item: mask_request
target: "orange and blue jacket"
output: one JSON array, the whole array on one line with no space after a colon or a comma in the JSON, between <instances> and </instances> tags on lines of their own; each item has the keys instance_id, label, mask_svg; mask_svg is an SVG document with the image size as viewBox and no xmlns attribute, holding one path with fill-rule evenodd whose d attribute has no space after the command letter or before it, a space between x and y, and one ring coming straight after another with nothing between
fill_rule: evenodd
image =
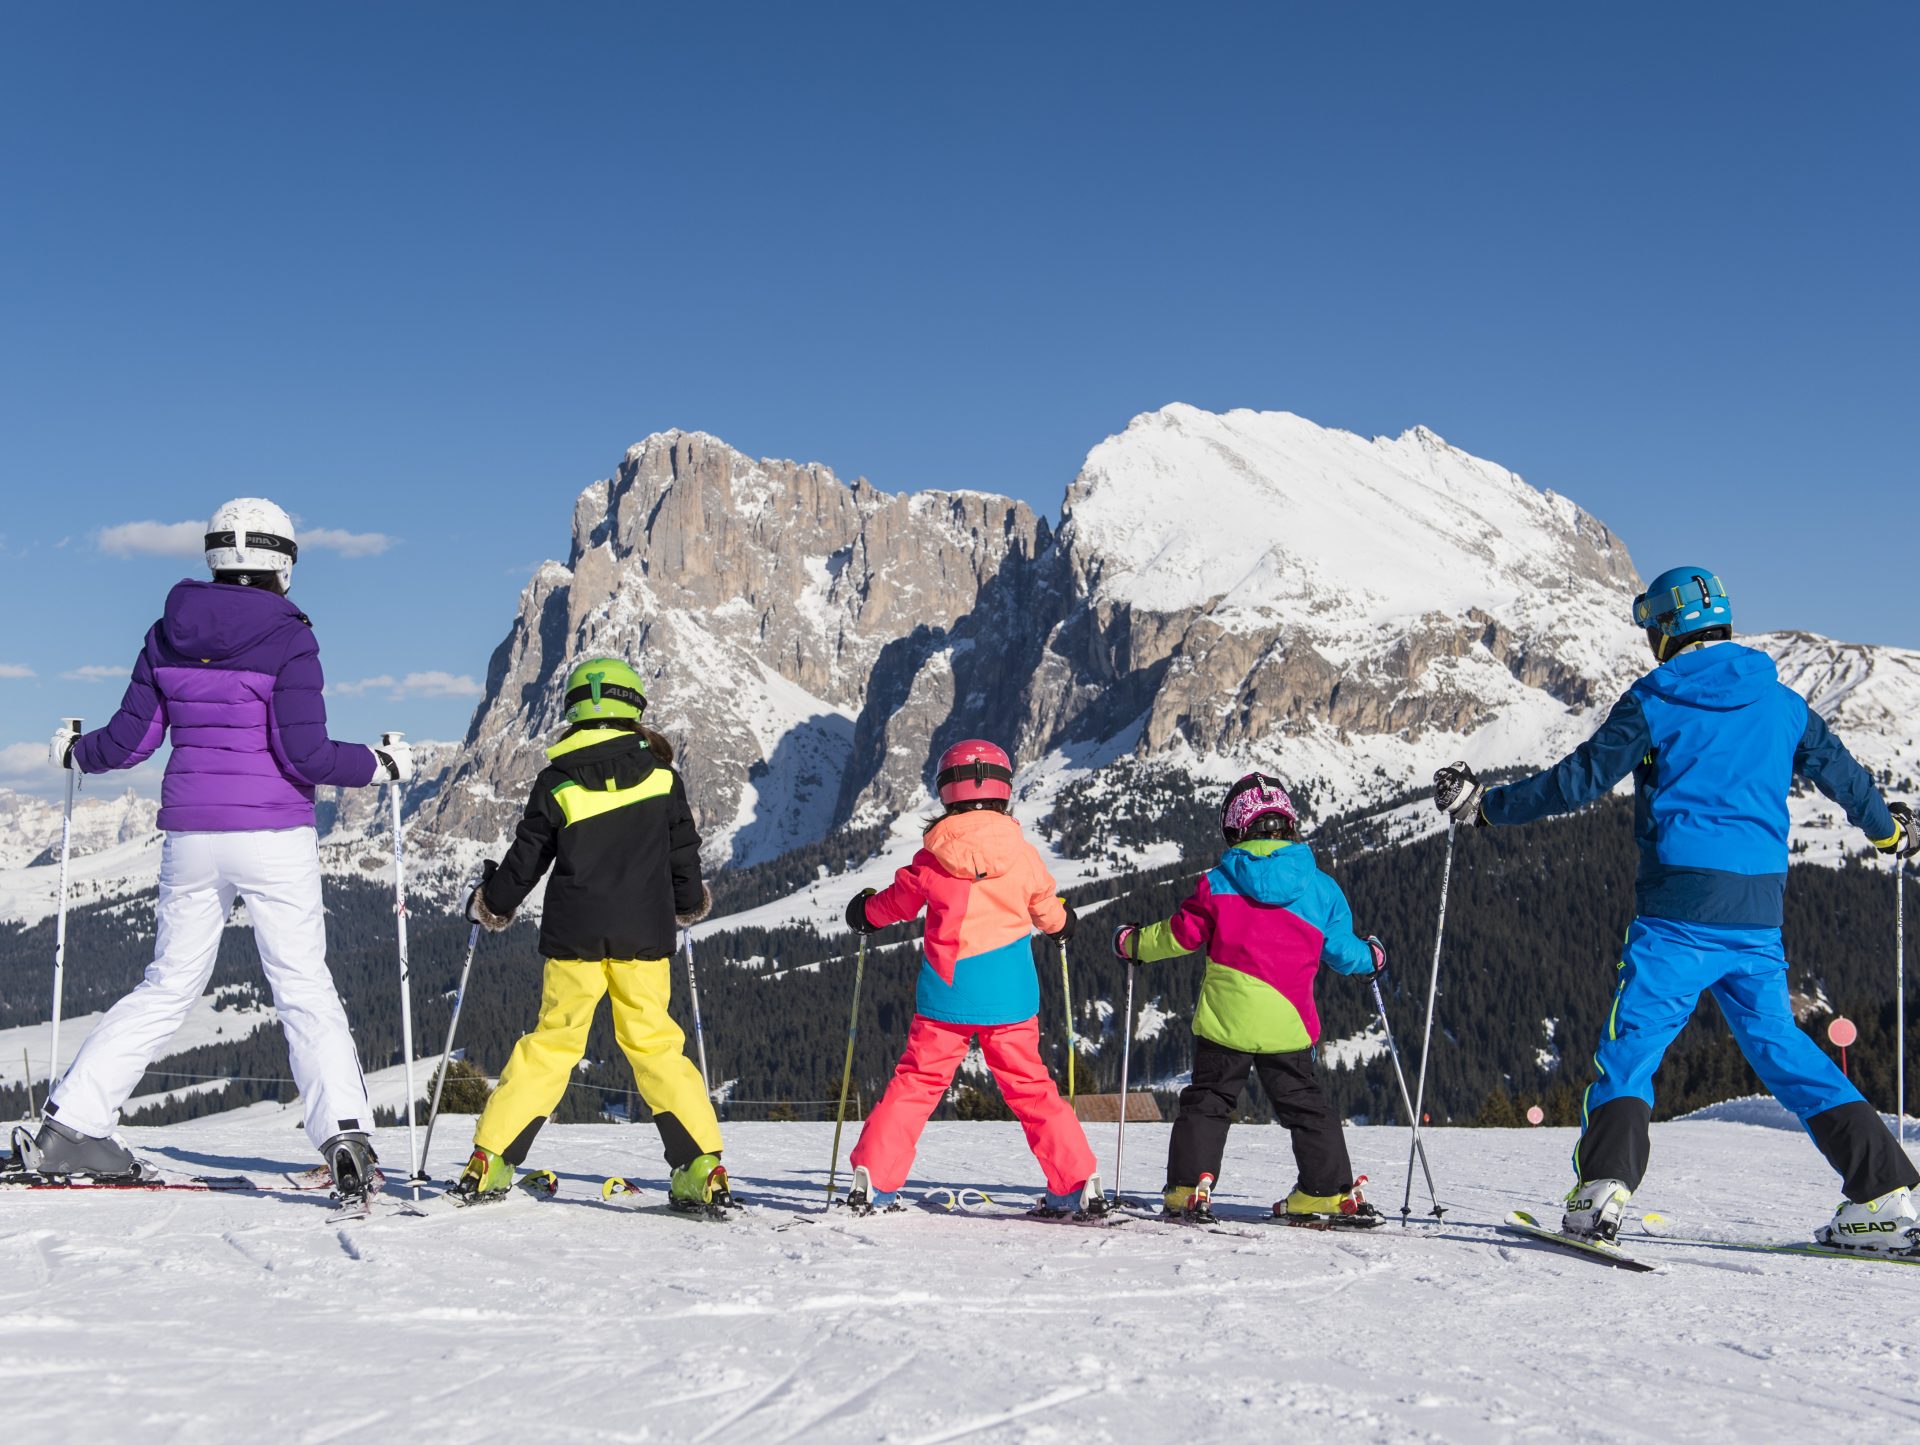
<instances>
[{"instance_id":1,"label":"orange and blue jacket","mask_svg":"<svg viewBox=\"0 0 1920 1445\"><path fill-rule=\"evenodd\" d=\"M950 814L931 827L911 864L897 871L894 883L867 899L866 914L875 928L905 922L925 909L927 917L916 1001L917 1014L942 1022L986 1027L1026 1021L1039 1013L1039 989L1031 947L1032 931L1058 932L1065 924L1065 911L1047 867L1012 817L992 810Z\"/></svg>"}]
</instances>

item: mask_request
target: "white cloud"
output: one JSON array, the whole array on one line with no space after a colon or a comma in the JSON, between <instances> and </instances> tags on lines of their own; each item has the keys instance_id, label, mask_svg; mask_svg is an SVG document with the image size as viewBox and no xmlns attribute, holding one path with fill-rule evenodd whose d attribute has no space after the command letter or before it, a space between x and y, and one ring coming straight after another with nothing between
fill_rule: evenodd
<instances>
[{"instance_id":1,"label":"white cloud","mask_svg":"<svg viewBox=\"0 0 1920 1445\"><path fill-rule=\"evenodd\" d=\"M467 698L480 696L485 689L474 677L435 670L408 673L401 679L385 674L354 681L329 684L329 690L339 694L353 696L381 693L394 700L406 698Z\"/></svg>"},{"instance_id":2,"label":"white cloud","mask_svg":"<svg viewBox=\"0 0 1920 1445\"><path fill-rule=\"evenodd\" d=\"M445 698L479 697L483 691L481 684L470 675L454 675L443 671L411 672L404 679L401 690L408 695Z\"/></svg>"},{"instance_id":3,"label":"white cloud","mask_svg":"<svg viewBox=\"0 0 1920 1445\"><path fill-rule=\"evenodd\" d=\"M355 558L380 555L394 544L394 539L386 534L377 532L357 533L335 528L313 528L304 530L299 537L299 544L303 550L310 548L333 551L344 557Z\"/></svg>"},{"instance_id":4,"label":"white cloud","mask_svg":"<svg viewBox=\"0 0 1920 1445\"><path fill-rule=\"evenodd\" d=\"M44 783L53 773L47 743L18 742L0 747L0 780L12 783Z\"/></svg>"},{"instance_id":5,"label":"white cloud","mask_svg":"<svg viewBox=\"0 0 1920 1445\"><path fill-rule=\"evenodd\" d=\"M205 524L193 521L170 523L139 521L102 528L95 536L101 550L119 556L149 555L177 557L201 557L204 553Z\"/></svg>"},{"instance_id":6,"label":"white cloud","mask_svg":"<svg viewBox=\"0 0 1920 1445\"><path fill-rule=\"evenodd\" d=\"M126 677L129 669L121 666L105 665L84 665L59 674L65 680L89 682L116 681Z\"/></svg>"},{"instance_id":7,"label":"white cloud","mask_svg":"<svg viewBox=\"0 0 1920 1445\"><path fill-rule=\"evenodd\" d=\"M119 524L101 529L95 536L100 549L111 554L122 556L147 555L178 557L203 557L206 526L200 522L161 523L152 520ZM297 539L302 550L326 550L348 558L376 556L390 549L395 539L381 532L354 532L337 528L320 527L301 530Z\"/></svg>"},{"instance_id":8,"label":"white cloud","mask_svg":"<svg viewBox=\"0 0 1920 1445\"><path fill-rule=\"evenodd\" d=\"M37 675L35 670L27 666L8 663L0 663L0 679L19 680L34 679Z\"/></svg>"},{"instance_id":9,"label":"white cloud","mask_svg":"<svg viewBox=\"0 0 1920 1445\"><path fill-rule=\"evenodd\" d=\"M375 691L390 691L398 685L396 679L390 675L382 675L350 682L334 682L328 684L328 689L338 695L356 696Z\"/></svg>"}]
</instances>

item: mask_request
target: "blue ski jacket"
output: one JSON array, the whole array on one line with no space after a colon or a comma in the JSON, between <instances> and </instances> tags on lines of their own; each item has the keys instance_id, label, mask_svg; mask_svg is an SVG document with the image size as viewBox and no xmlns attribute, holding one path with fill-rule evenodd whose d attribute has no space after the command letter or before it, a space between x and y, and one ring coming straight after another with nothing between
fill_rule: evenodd
<instances>
[{"instance_id":1,"label":"blue ski jacket","mask_svg":"<svg viewBox=\"0 0 1920 1445\"><path fill-rule=\"evenodd\" d=\"M1631 771L1635 782L1635 834L1641 856L1635 885L1638 915L1733 928L1778 928L1788 865L1788 794L1795 773L1808 779L1877 844L1895 836L1896 826L1871 777L1800 695L1780 682L1772 658L1744 646L1722 643L1682 652L1643 677L1618 701L1596 733L1555 767L1517 783L1488 790L1481 812L1490 825L1522 824L1578 808L1606 793Z\"/></svg>"}]
</instances>

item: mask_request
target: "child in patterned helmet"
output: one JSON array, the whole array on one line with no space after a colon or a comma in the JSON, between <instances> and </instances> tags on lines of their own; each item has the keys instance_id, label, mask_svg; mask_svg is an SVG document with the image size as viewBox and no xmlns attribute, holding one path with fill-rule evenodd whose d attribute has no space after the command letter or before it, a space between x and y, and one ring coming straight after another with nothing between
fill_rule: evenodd
<instances>
[{"instance_id":1,"label":"child in patterned helmet","mask_svg":"<svg viewBox=\"0 0 1920 1445\"><path fill-rule=\"evenodd\" d=\"M1347 974L1369 975L1384 967L1384 950L1377 939L1356 937L1348 904L1337 883L1317 869L1310 849L1299 839L1297 809L1278 779L1254 772L1234 783L1222 808L1222 832L1229 847L1219 864L1198 879L1191 894L1170 919L1145 926L1122 925L1114 936L1114 952L1129 963L1153 963L1197 952L1205 953L1205 977L1192 1026L1195 1050L1190 1084L1182 1091L1171 1138L1164 1206L1168 1216L1209 1220L1211 1189L1219 1175L1231 1118L1250 1071L1257 1073L1280 1123L1290 1129L1299 1178L1288 1198L1274 1205L1275 1216L1293 1224L1371 1226L1383 1219L1360 1195L1337 1116L1314 1074L1313 1049L1321 1034L1313 990L1321 963Z\"/></svg>"}]
</instances>

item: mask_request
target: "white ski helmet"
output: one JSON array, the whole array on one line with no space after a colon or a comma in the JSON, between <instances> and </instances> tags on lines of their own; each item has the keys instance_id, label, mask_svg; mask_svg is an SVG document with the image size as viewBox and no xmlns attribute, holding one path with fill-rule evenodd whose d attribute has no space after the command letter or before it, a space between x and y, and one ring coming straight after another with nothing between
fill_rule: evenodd
<instances>
[{"instance_id":1,"label":"white ski helmet","mask_svg":"<svg viewBox=\"0 0 1920 1445\"><path fill-rule=\"evenodd\" d=\"M207 565L215 575L232 572L277 574L282 593L287 589L298 552L293 525L287 513L272 501L259 498L237 498L220 506L212 516L204 541Z\"/></svg>"}]
</instances>

